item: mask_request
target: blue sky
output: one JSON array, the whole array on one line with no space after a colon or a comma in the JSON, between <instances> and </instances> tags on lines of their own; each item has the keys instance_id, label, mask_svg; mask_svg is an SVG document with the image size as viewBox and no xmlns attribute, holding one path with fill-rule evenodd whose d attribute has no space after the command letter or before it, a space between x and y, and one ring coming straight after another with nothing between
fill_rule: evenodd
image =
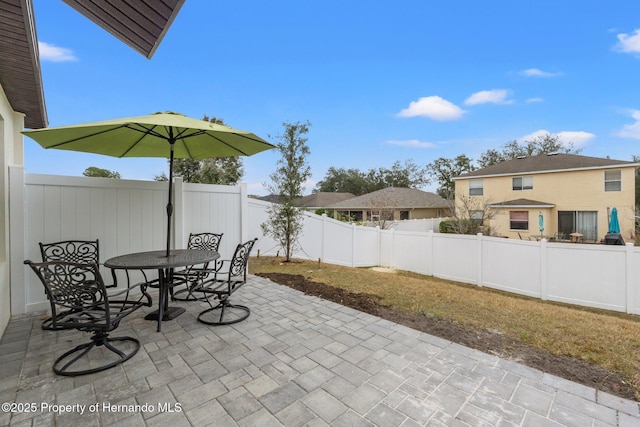
<instances>
[{"instance_id":1,"label":"blue sky","mask_svg":"<svg viewBox=\"0 0 640 427\"><path fill-rule=\"evenodd\" d=\"M476 159L485 150L540 133L553 133L583 149L583 155L629 160L640 153L640 1L547 0L525 1L500 0L314 1L233 1L188 0L150 61L60 1L34 0L44 87L50 127L174 110L199 119L205 114L220 117L230 126L250 131L273 142L282 130L282 122L311 121L308 145L312 177L305 188L308 194L331 166L367 170L410 159L423 166L440 157L452 158L462 153ZM120 159L95 155L43 149L25 137L25 164L29 173L81 175L86 167L95 166L117 171L126 179L150 179L168 169L165 159ZM250 194L267 194L261 183L267 182L279 155L273 150L244 159L245 178Z\"/></svg>"}]
</instances>

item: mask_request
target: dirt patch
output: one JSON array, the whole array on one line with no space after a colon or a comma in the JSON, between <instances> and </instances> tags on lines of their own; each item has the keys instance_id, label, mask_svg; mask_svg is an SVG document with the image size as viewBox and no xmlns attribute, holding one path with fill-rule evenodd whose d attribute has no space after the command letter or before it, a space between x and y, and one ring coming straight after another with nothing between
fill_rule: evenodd
<instances>
[{"instance_id":1,"label":"dirt patch","mask_svg":"<svg viewBox=\"0 0 640 427\"><path fill-rule=\"evenodd\" d=\"M581 360L555 355L533 348L513 339L503 336L499 332L467 327L448 320L429 316L422 313L414 313L402 312L381 304L379 297L366 294L358 294L309 280L305 276L277 273L259 273L258 275L305 293L338 303L441 338L507 359L512 360L554 375L627 399L636 400L632 388L617 374L601 367L592 365Z\"/></svg>"}]
</instances>

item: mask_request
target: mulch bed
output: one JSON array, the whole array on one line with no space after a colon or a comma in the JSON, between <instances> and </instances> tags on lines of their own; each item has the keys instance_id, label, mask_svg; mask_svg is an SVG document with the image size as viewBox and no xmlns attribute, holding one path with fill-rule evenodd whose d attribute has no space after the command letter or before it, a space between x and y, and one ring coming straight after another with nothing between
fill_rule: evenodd
<instances>
[{"instance_id":1,"label":"mulch bed","mask_svg":"<svg viewBox=\"0 0 640 427\"><path fill-rule=\"evenodd\" d=\"M521 363L533 368L618 396L628 399L636 400L633 390L623 379L621 375L577 359L555 355L530 347L519 341L503 336L497 332L464 326L445 319L430 317L421 313L402 312L381 304L379 297L366 294L360 294L309 280L301 275L277 273L259 273L258 275L305 293L338 303L450 341L494 355Z\"/></svg>"}]
</instances>

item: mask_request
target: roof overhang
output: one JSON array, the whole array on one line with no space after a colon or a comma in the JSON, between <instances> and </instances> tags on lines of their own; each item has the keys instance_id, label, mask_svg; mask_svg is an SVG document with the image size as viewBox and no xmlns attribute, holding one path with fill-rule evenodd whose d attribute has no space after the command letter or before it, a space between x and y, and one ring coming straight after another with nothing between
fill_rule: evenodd
<instances>
[{"instance_id":1,"label":"roof overhang","mask_svg":"<svg viewBox=\"0 0 640 427\"><path fill-rule=\"evenodd\" d=\"M48 122L41 73L33 9L32 0L1 0L0 5L0 84L13 110L25 114L24 125L28 128L42 128L47 126Z\"/></svg>"},{"instance_id":2,"label":"roof overhang","mask_svg":"<svg viewBox=\"0 0 640 427\"><path fill-rule=\"evenodd\" d=\"M541 202L536 201L532 200L526 200L524 199L522 200L507 201L498 203L490 204L488 208L495 209L510 209L514 208L523 209L540 209L553 208L557 205L551 203Z\"/></svg>"},{"instance_id":3,"label":"roof overhang","mask_svg":"<svg viewBox=\"0 0 640 427\"><path fill-rule=\"evenodd\" d=\"M514 172L510 173L467 176L460 176L452 178L453 181L466 179L470 180L487 178L502 177L515 176L513 177L555 173L569 172L594 170L615 169L619 169L631 167L635 168L640 167L640 163L625 163L623 164L615 164L603 166L586 167L578 168L557 169L551 170Z\"/></svg>"},{"instance_id":4,"label":"roof overhang","mask_svg":"<svg viewBox=\"0 0 640 427\"><path fill-rule=\"evenodd\" d=\"M62 0L68 5L149 59L151 58L186 0Z\"/></svg>"}]
</instances>

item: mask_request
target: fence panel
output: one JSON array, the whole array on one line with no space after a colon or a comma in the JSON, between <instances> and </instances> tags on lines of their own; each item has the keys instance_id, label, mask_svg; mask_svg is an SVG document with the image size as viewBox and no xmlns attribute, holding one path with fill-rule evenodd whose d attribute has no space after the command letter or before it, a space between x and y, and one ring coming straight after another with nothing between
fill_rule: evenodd
<instances>
[{"instance_id":1,"label":"fence panel","mask_svg":"<svg viewBox=\"0 0 640 427\"><path fill-rule=\"evenodd\" d=\"M404 232L394 231L392 244L393 256L393 268L410 271L422 274L430 274L429 263L429 259L432 255L429 240L431 237L429 233L415 232Z\"/></svg>"},{"instance_id":2,"label":"fence panel","mask_svg":"<svg viewBox=\"0 0 640 427\"><path fill-rule=\"evenodd\" d=\"M478 237L449 234L434 233L433 254L433 275L442 278L467 283L477 283L478 273Z\"/></svg>"},{"instance_id":3,"label":"fence panel","mask_svg":"<svg viewBox=\"0 0 640 427\"><path fill-rule=\"evenodd\" d=\"M208 185L203 184L185 183L183 199L183 229L184 236L176 236L176 247L186 247L189 233L200 233L205 232L224 233L219 249L222 259L230 259L236 247L242 240L241 214L240 210L241 202L241 194L240 187L234 186ZM249 234L250 238L258 237L262 235L261 231L260 234Z\"/></svg>"},{"instance_id":4,"label":"fence panel","mask_svg":"<svg viewBox=\"0 0 640 427\"><path fill-rule=\"evenodd\" d=\"M626 311L626 273L625 264L626 248L620 246L549 244L547 251L547 296L549 300L619 311Z\"/></svg>"},{"instance_id":5,"label":"fence panel","mask_svg":"<svg viewBox=\"0 0 640 427\"><path fill-rule=\"evenodd\" d=\"M371 267L380 265L379 258L379 228L356 226L353 230L355 233L355 241L356 241L354 265L356 267Z\"/></svg>"},{"instance_id":6,"label":"fence panel","mask_svg":"<svg viewBox=\"0 0 640 427\"><path fill-rule=\"evenodd\" d=\"M482 284L492 288L537 297L541 297L541 267L540 244L533 242L487 237L482 237Z\"/></svg>"}]
</instances>

